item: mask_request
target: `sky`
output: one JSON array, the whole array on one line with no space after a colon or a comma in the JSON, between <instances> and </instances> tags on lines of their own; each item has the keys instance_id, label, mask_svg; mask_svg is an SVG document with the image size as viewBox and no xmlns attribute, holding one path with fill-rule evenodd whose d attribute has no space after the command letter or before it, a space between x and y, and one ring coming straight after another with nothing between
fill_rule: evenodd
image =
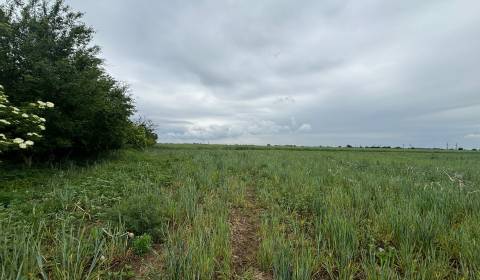
<instances>
[{"instance_id":1,"label":"sky","mask_svg":"<svg viewBox=\"0 0 480 280\"><path fill-rule=\"evenodd\" d=\"M373 0L307 0L303 1L271 0L216 0L168 1L66 0L73 9L85 13L84 22L96 29L94 43L101 47L106 69L114 77L129 84L138 110L137 115L151 119L156 125L160 142L182 143L273 144L291 144L312 146L365 145L432 147L459 146L469 148L480 147L480 0L411 0L395 1Z\"/></svg>"}]
</instances>

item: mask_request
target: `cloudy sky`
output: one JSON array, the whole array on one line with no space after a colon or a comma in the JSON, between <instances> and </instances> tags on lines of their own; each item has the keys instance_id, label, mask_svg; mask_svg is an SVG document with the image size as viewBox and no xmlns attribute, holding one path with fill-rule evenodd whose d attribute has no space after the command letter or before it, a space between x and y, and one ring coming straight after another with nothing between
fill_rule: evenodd
<instances>
[{"instance_id":1,"label":"cloudy sky","mask_svg":"<svg viewBox=\"0 0 480 280\"><path fill-rule=\"evenodd\" d=\"M96 30L95 43L101 46L107 69L115 77L130 84L140 114L156 122L161 142L185 142L320 145L385 145L443 147L448 143L471 147L480 147L480 0L409 0L395 1L373 0L358 1L354 0L293 1L281 0L250 1L244 0L216 0L168 1L68 0L70 6L85 13L84 21Z\"/></svg>"}]
</instances>

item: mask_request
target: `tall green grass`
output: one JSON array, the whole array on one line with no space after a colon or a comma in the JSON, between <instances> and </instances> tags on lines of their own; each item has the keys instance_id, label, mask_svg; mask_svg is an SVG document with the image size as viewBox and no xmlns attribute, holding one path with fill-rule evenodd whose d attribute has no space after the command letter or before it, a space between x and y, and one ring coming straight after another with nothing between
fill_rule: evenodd
<instances>
[{"instance_id":1,"label":"tall green grass","mask_svg":"<svg viewBox=\"0 0 480 280\"><path fill-rule=\"evenodd\" d=\"M296 231L298 220L309 220L311 225L301 230L316 246L315 256L317 260L313 275L323 275L333 279L352 279L356 278L379 279L475 279L480 276L479 247L478 239L480 198L478 192L479 174L476 154L444 154L394 153L386 155L378 153L311 153L299 152L289 154L273 152L269 154L257 154L257 161L266 164L258 178L261 199L272 208L271 212L286 230ZM273 271L282 271L277 278L282 279L287 266L272 262ZM264 234L265 243L274 235L271 229ZM288 238L293 242L299 239L298 235ZM280 257L284 254L282 250L275 250ZM287 212L279 211L275 208L281 208Z\"/></svg>"},{"instance_id":2,"label":"tall green grass","mask_svg":"<svg viewBox=\"0 0 480 280\"><path fill-rule=\"evenodd\" d=\"M150 279L230 279L234 277L229 217L232 208L252 203L259 209L259 230L260 246L256 248L257 268L277 279L480 279L480 175L478 171L479 153L466 152L321 150L317 149L264 149L244 147L162 145L145 151L120 151L103 161L79 167L28 170L5 168L0 179L0 230L0 279L132 279L132 266L136 266L141 257L134 255L131 233L137 236L147 234L153 238L158 252L147 257L152 263L149 271L141 276ZM247 190L254 193L256 201L248 201Z\"/></svg>"}]
</instances>

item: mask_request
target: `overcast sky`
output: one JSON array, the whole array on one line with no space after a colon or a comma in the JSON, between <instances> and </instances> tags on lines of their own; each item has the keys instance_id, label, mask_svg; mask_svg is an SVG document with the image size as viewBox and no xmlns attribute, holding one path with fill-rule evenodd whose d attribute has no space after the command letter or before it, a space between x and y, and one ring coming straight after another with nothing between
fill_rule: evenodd
<instances>
[{"instance_id":1,"label":"overcast sky","mask_svg":"<svg viewBox=\"0 0 480 280\"><path fill-rule=\"evenodd\" d=\"M140 114L157 123L160 142L187 142L320 145L375 145L444 147L447 142L468 147L480 147L480 0L411 0L393 1L377 0L269 1L223 0L168 1L68 0L70 6L85 13L84 21L96 30L95 43L101 46L107 69L115 78L129 83Z\"/></svg>"}]
</instances>

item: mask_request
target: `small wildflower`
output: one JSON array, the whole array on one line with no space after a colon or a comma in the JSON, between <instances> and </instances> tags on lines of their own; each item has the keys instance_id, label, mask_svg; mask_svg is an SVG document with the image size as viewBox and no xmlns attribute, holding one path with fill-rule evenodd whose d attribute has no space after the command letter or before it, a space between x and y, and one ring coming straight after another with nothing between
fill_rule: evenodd
<instances>
[{"instance_id":1,"label":"small wildflower","mask_svg":"<svg viewBox=\"0 0 480 280\"><path fill-rule=\"evenodd\" d=\"M28 148L26 147L28 146L24 143L20 143L19 146L19 148L24 149Z\"/></svg>"},{"instance_id":2,"label":"small wildflower","mask_svg":"<svg viewBox=\"0 0 480 280\"><path fill-rule=\"evenodd\" d=\"M37 126L41 129L39 130L45 130L45 126L41 125Z\"/></svg>"},{"instance_id":3,"label":"small wildflower","mask_svg":"<svg viewBox=\"0 0 480 280\"><path fill-rule=\"evenodd\" d=\"M23 112L22 117L27 118L29 117L29 115L25 113L24 114Z\"/></svg>"},{"instance_id":4,"label":"small wildflower","mask_svg":"<svg viewBox=\"0 0 480 280\"><path fill-rule=\"evenodd\" d=\"M28 141L25 141L25 144L28 146L33 146L34 144L34 142L30 140L26 140Z\"/></svg>"},{"instance_id":5,"label":"small wildflower","mask_svg":"<svg viewBox=\"0 0 480 280\"><path fill-rule=\"evenodd\" d=\"M134 233L132 232L128 232L128 237L132 239L133 237L134 239Z\"/></svg>"},{"instance_id":6,"label":"small wildflower","mask_svg":"<svg viewBox=\"0 0 480 280\"><path fill-rule=\"evenodd\" d=\"M24 140L20 138L15 138L13 141L13 143L18 144L20 144L24 142Z\"/></svg>"},{"instance_id":7,"label":"small wildflower","mask_svg":"<svg viewBox=\"0 0 480 280\"><path fill-rule=\"evenodd\" d=\"M54 103L50 102L47 102L45 103L46 107L51 108L55 107L54 106Z\"/></svg>"},{"instance_id":8,"label":"small wildflower","mask_svg":"<svg viewBox=\"0 0 480 280\"><path fill-rule=\"evenodd\" d=\"M103 254L100 258L101 261L105 261L106 259L106 258Z\"/></svg>"}]
</instances>

